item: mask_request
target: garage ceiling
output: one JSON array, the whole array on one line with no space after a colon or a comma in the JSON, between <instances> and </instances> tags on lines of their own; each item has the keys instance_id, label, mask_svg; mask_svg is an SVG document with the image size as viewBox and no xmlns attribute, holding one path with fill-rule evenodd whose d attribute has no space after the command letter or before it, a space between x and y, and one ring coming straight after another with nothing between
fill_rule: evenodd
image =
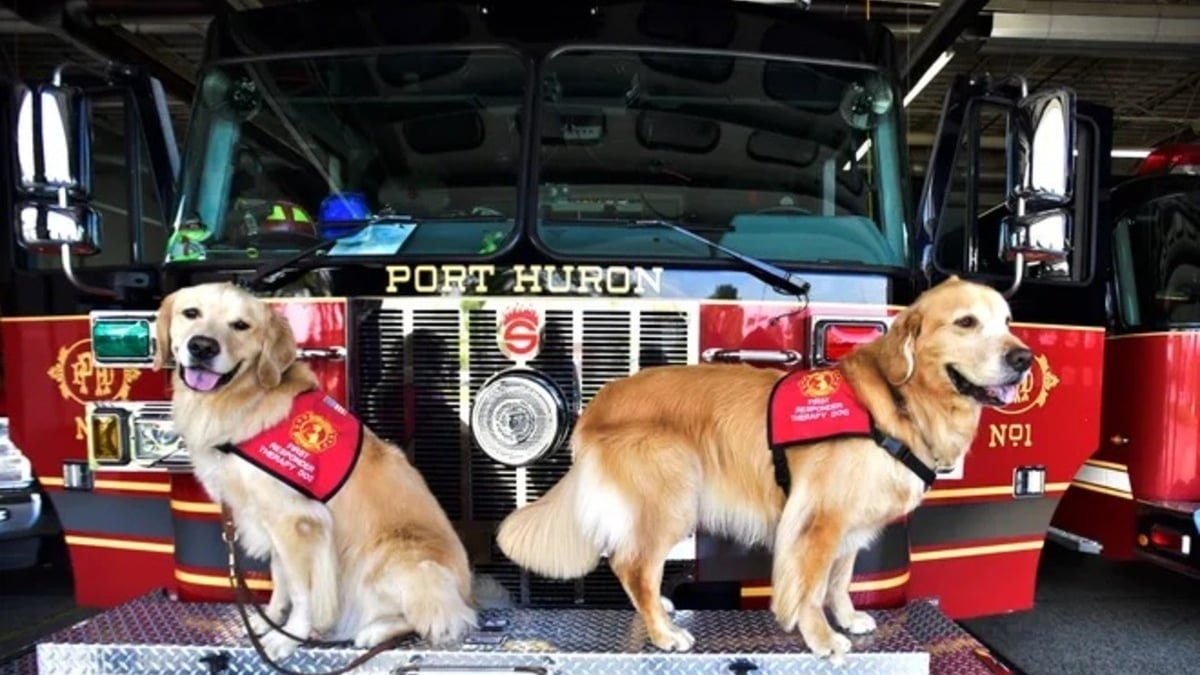
<instances>
[{"instance_id":1,"label":"garage ceiling","mask_svg":"<svg viewBox=\"0 0 1200 675\"><path fill-rule=\"evenodd\" d=\"M1116 111L1116 147L1141 152L1158 143L1200 135L1200 0L990 0L978 15L971 14L963 30L953 32L952 59L908 107L908 132L915 172L919 174L938 120L942 98L953 74L968 72L1024 76L1032 88L1069 85L1083 98L1111 105ZM188 91L201 57L205 28L218 0L79 0L66 5L87 5L96 21L82 42L57 32L62 0L1 0L0 5L0 62L9 78L44 79L62 62L96 63L102 56L125 58L134 53L156 62L169 92ZM882 0L840 3L812 0L809 11L844 13L850 16L869 16L887 23L896 35L902 63L923 41L922 31L931 18L948 9L935 2L902 2ZM182 139L188 110L183 97L172 96L171 111ZM1137 157L1114 158L1114 172L1127 175L1137 166ZM264 0L223 0L234 12L258 5ZM988 164L998 171L1002 157L997 153ZM910 85L923 73L914 73Z\"/></svg>"}]
</instances>

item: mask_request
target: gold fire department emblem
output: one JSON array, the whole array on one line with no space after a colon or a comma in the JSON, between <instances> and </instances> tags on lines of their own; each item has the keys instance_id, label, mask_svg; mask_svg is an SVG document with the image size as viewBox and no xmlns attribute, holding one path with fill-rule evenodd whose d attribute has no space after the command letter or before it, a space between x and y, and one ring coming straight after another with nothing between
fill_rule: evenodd
<instances>
[{"instance_id":1,"label":"gold fire department emblem","mask_svg":"<svg viewBox=\"0 0 1200 675\"><path fill-rule=\"evenodd\" d=\"M302 449L312 454L319 454L333 447L337 440L338 434L332 423L324 417L311 411L306 411L294 420L290 429L292 441Z\"/></svg>"},{"instance_id":2,"label":"gold fire department emblem","mask_svg":"<svg viewBox=\"0 0 1200 675\"><path fill-rule=\"evenodd\" d=\"M800 386L805 395L811 398L822 398L827 397L837 391L842 379L838 371L831 369L827 370L817 370L806 375L800 382Z\"/></svg>"},{"instance_id":3,"label":"gold fire department emblem","mask_svg":"<svg viewBox=\"0 0 1200 675\"><path fill-rule=\"evenodd\" d=\"M56 383L62 398L83 405L88 401L107 400L128 400L133 383L141 376L141 370L133 368L111 368L97 365L93 358L90 338L86 338L59 349L55 363L46 373Z\"/></svg>"},{"instance_id":4,"label":"gold fire department emblem","mask_svg":"<svg viewBox=\"0 0 1200 675\"><path fill-rule=\"evenodd\" d=\"M1060 380L1051 369L1048 357L1043 354L1035 357L1033 366L1018 386L1016 397L1012 404L996 410L1001 413L1015 415L1022 414L1036 407L1043 407L1047 401L1052 390L1059 384Z\"/></svg>"}]
</instances>

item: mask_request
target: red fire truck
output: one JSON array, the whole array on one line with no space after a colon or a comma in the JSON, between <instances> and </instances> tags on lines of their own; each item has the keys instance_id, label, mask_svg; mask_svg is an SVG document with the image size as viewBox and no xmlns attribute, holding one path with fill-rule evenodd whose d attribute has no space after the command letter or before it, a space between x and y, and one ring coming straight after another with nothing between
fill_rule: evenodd
<instances>
[{"instance_id":1,"label":"red fire truck","mask_svg":"<svg viewBox=\"0 0 1200 675\"><path fill-rule=\"evenodd\" d=\"M656 365L708 361L790 368L829 364L885 331L894 312L950 273L990 283L1010 295L1016 332L1036 351L1036 365L1016 403L987 413L966 463L941 476L918 512L891 526L857 561L853 592L883 626L851 653L851 664L894 672L971 672L995 661L952 620L1031 608L1039 556L1051 518L1078 469L1098 445L1105 334L1106 198L1112 117L1066 90L1029 93L1023 81L960 77L950 90L920 199L909 196L903 115L890 34L883 26L779 5L608 0L533 16L519 3L450 2L300 3L232 14L214 19L182 155L176 158L159 86L133 67L18 89L9 119L23 148L10 166L15 234L3 244L13 263L2 328L13 432L63 523L79 603L112 609L38 645L41 672L68 671L82 662L195 669L197 659L259 673L233 612L217 510L189 473L187 452L172 431L165 375L150 370L156 302L173 288L216 279L249 283L288 317L306 358L332 392L370 426L408 451L459 530L478 572L498 579L517 601L508 632L482 632L469 651L419 651L425 664L546 667L540 656L514 657L538 644L556 664L651 664L673 673L713 659L725 669L809 667L801 640L770 627L769 556L699 531L678 544L668 565L664 592L691 621L705 658L675 661L627 637L637 627L620 585L606 568L570 584L523 573L495 548L493 532L500 519L551 486L571 462L563 443L573 418L605 381ZM141 125L127 127L128 175L136 197L124 229L100 228L91 181L89 104L112 95ZM1009 130L1009 189L1000 208L984 203L978 182L981 128L998 122ZM153 234L133 206L144 195L162 207L169 232ZM313 666L340 664L348 651L302 650ZM84 265L113 246L130 253L124 264ZM251 571L251 588L271 588L265 564ZM411 665L416 651L398 650L378 662Z\"/></svg>"},{"instance_id":2,"label":"red fire truck","mask_svg":"<svg viewBox=\"0 0 1200 675\"><path fill-rule=\"evenodd\" d=\"M1110 208L1113 215L1113 308L1106 351L1101 443L1073 480L1054 519L1054 535L1078 547L1115 560L1141 559L1194 576L1200 575L1200 556L1194 545L1200 523L1200 469L1195 446L1200 437L1195 396L1200 384L1191 366L1200 343L1200 192L1200 141L1160 146L1143 160L1135 177L1112 190Z\"/></svg>"}]
</instances>

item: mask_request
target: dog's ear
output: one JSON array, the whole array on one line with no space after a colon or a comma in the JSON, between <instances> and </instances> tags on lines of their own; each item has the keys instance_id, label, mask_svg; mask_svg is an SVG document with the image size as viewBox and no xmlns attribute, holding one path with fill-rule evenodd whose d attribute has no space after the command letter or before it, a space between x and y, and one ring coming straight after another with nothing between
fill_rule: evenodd
<instances>
[{"instance_id":1,"label":"dog's ear","mask_svg":"<svg viewBox=\"0 0 1200 675\"><path fill-rule=\"evenodd\" d=\"M287 320L277 312L269 309L269 317L264 333L262 348L258 357L257 376L261 385L268 389L276 387L280 384L283 372L295 361L297 354L294 335Z\"/></svg>"},{"instance_id":2,"label":"dog's ear","mask_svg":"<svg viewBox=\"0 0 1200 675\"><path fill-rule=\"evenodd\" d=\"M176 293L171 293L163 299L156 313L155 328L155 339L156 343L152 369L158 371L165 367L172 359L170 340L170 327Z\"/></svg>"},{"instance_id":3,"label":"dog's ear","mask_svg":"<svg viewBox=\"0 0 1200 675\"><path fill-rule=\"evenodd\" d=\"M911 307L901 312L894 320L892 326L880 340L879 365L888 381L894 385L903 384L911 378L915 370L915 357L916 341L921 332L922 316L919 310Z\"/></svg>"}]
</instances>

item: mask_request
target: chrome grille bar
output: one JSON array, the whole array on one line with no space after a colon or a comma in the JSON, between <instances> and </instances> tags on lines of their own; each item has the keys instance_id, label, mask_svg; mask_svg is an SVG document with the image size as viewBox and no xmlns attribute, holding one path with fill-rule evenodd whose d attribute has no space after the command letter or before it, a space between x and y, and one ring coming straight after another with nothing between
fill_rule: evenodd
<instances>
[{"instance_id":1,"label":"chrome grille bar","mask_svg":"<svg viewBox=\"0 0 1200 675\"><path fill-rule=\"evenodd\" d=\"M354 384L359 416L382 436L403 446L472 550L472 558L486 560L502 582L522 586L534 604L580 601L576 585L539 579L525 579L494 547L494 527L521 503L537 499L555 484L571 464L567 447L522 470L496 464L474 445L468 423L475 393L491 375L516 365L502 354L497 343L497 311L510 299L389 298L378 301L362 301L354 342L358 366ZM560 387L573 414L577 414L606 382L656 365L690 363L698 361L698 302L677 303L636 299L560 298L529 298L525 302L542 307L545 316L540 353L526 365L544 372ZM580 585L585 598L594 591L618 604L625 603L623 593L607 569L600 569Z\"/></svg>"}]
</instances>

